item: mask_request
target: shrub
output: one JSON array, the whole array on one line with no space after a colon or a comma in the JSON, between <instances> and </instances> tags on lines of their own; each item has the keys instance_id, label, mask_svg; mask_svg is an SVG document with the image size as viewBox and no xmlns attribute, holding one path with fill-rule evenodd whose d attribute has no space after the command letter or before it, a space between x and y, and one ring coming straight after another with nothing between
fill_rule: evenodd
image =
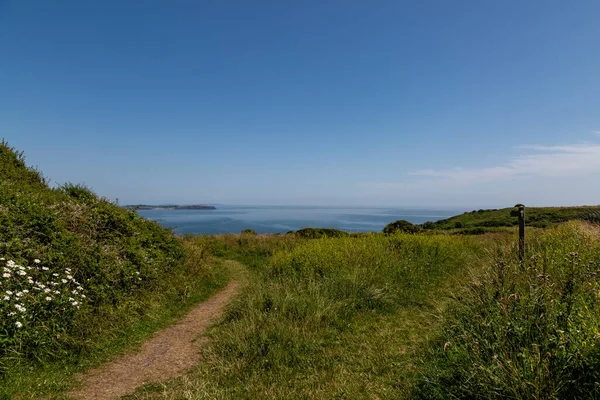
<instances>
[{"instance_id":1,"label":"shrub","mask_svg":"<svg viewBox=\"0 0 600 400\"><path fill-rule=\"evenodd\" d=\"M415 225L405 220L398 220L385 226L382 232L387 235L397 232L412 233L417 233L422 229L417 225Z\"/></svg>"},{"instance_id":2,"label":"shrub","mask_svg":"<svg viewBox=\"0 0 600 400\"><path fill-rule=\"evenodd\" d=\"M149 293L171 290L164 287L171 277L184 273L184 249L181 242L169 231L152 222L139 217L135 212L122 209L105 198L99 198L90 190L80 185L67 184L55 189L49 188L40 173L26 165L22 154L1 141L0 149L0 264L3 271L0 279L2 295L0 299L0 374L18 360L47 360L61 358L80 353L93 344L90 337L109 326L117 326L123 321L144 313L144 309L137 300Z\"/></svg>"},{"instance_id":3,"label":"shrub","mask_svg":"<svg viewBox=\"0 0 600 400\"><path fill-rule=\"evenodd\" d=\"M296 235L302 238L307 238L311 239L329 237L329 238L342 237L346 237L351 235L347 232L335 229L327 228L304 228L296 231Z\"/></svg>"},{"instance_id":4,"label":"shrub","mask_svg":"<svg viewBox=\"0 0 600 400\"><path fill-rule=\"evenodd\" d=\"M245 229L241 231L241 234L250 235L257 235L257 232L255 230L249 229Z\"/></svg>"}]
</instances>

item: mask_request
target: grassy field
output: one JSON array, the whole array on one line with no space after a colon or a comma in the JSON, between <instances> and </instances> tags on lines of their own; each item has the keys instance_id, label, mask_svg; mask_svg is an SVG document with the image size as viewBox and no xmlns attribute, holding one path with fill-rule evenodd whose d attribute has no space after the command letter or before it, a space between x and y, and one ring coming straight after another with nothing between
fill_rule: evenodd
<instances>
[{"instance_id":1,"label":"grassy field","mask_svg":"<svg viewBox=\"0 0 600 400\"><path fill-rule=\"evenodd\" d=\"M417 377L415 357L438 328L442 310L460 274L487 257L480 249L478 240L462 237L397 234L390 236L375 234L358 237L303 239L291 236L244 236L198 237L196 243L210 243L214 252L249 263L252 280L239 299L230 309L224 321L212 331L213 342L204 350L204 361L193 373L163 385L155 385L141 389L133 398L168 398L173 399L222 398L396 398L408 396Z\"/></svg>"},{"instance_id":2,"label":"grassy field","mask_svg":"<svg viewBox=\"0 0 600 400\"><path fill-rule=\"evenodd\" d=\"M180 378L140 389L131 399L198 399L263 398L276 399L387 398L391 399L504 398L526 399L597 398L600 378L600 319L598 311L600 260L600 227L575 221L549 229L531 232L524 266L516 260L515 234L489 234L473 237L423 234L367 235L356 237L305 239L292 236L255 236L233 235L194 238L216 254L250 263L251 282L220 324L211 331L212 341L203 351L203 362L194 371Z\"/></svg>"}]
</instances>

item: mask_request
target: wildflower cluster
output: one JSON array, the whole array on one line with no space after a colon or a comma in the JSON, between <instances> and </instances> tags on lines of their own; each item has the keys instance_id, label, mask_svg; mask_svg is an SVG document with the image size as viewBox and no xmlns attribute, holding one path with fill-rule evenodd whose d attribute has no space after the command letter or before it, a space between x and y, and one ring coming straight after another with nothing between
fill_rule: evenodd
<instances>
[{"instance_id":1,"label":"wildflower cluster","mask_svg":"<svg viewBox=\"0 0 600 400\"><path fill-rule=\"evenodd\" d=\"M83 287L73 276L70 268L57 272L42 264L39 259L35 259L32 266L19 265L15 261L0 258L0 268L1 272L0 285L0 329L13 333L25 327L34 327L52 315L60 316L66 313L71 314L79 310L86 299Z\"/></svg>"}]
</instances>

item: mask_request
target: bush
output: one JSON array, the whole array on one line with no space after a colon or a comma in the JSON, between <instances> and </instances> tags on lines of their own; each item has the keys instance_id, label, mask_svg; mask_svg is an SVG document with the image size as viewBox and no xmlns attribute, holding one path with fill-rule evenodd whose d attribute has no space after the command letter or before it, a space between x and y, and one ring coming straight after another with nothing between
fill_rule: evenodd
<instances>
[{"instance_id":1,"label":"bush","mask_svg":"<svg viewBox=\"0 0 600 400\"><path fill-rule=\"evenodd\" d=\"M255 230L249 229L245 229L241 231L241 234L250 235L257 235L257 232Z\"/></svg>"},{"instance_id":2,"label":"bush","mask_svg":"<svg viewBox=\"0 0 600 400\"><path fill-rule=\"evenodd\" d=\"M415 225L405 220L398 220L385 226L383 230L383 234L389 235L397 232L412 233L417 233L422 229L417 225Z\"/></svg>"},{"instance_id":3,"label":"bush","mask_svg":"<svg viewBox=\"0 0 600 400\"><path fill-rule=\"evenodd\" d=\"M306 238L313 239L330 237L328 238L342 237L346 237L351 235L347 232L335 229L327 228L303 228L303 229L296 231L296 235L302 238Z\"/></svg>"},{"instance_id":4,"label":"bush","mask_svg":"<svg viewBox=\"0 0 600 400\"><path fill-rule=\"evenodd\" d=\"M45 360L58 359L80 353L93 344L90 338L108 326L115 326L144 313L144 307L137 300L150 293L171 291L166 287L172 278L185 273L184 260L185 252L181 242L168 230L138 216L135 212L124 210L106 199L97 197L92 191L80 185L67 184L55 189L49 188L40 173L26 166L23 154L0 142L0 267L2 271L0 282L3 294L0 298L0 375L17 360Z\"/></svg>"}]
</instances>

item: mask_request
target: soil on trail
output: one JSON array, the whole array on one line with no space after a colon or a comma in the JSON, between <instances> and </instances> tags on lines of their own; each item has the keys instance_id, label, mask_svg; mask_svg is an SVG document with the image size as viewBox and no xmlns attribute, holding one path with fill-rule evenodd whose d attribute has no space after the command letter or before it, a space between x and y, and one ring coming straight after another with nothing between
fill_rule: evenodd
<instances>
[{"instance_id":1,"label":"soil on trail","mask_svg":"<svg viewBox=\"0 0 600 400\"><path fill-rule=\"evenodd\" d=\"M82 383L80 387L68 395L74 399L97 400L117 399L134 392L136 388L146 384L167 380L180 375L199 362L199 348L207 339L199 337L222 313L226 306L237 292L238 282L233 280L227 286L205 302L199 304L180 321L174 325L158 332L150 339L142 345L138 352L126 355L87 373L80 379Z\"/></svg>"}]
</instances>

